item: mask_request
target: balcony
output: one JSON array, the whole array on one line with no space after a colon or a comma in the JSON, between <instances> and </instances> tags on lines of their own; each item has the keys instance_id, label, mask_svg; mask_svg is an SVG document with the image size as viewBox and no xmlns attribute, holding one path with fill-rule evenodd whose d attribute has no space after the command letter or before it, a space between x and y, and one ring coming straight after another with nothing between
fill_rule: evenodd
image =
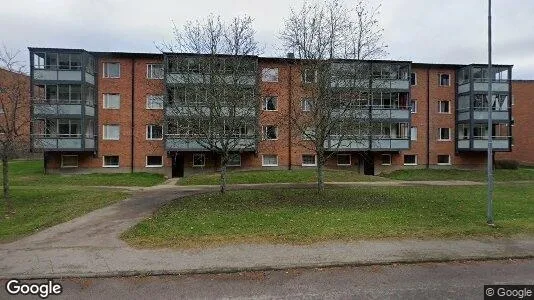
<instances>
[{"instance_id":1,"label":"balcony","mask_svg":"<svg viewBox=\"0 0 534 300\"><path fill-rule=\"evenodd\" d=\"M475 137L471 139L461 139L457 141L457 147L459 151L487 151L488 145L488 140L487 136L482 136L480 137ZM507 136L494 136L493 138L492 149L495 151L509 151L510 147L511 137Z\"/></svg>"},{"instance_id":2,"label":"balcony","mask_svg":"<svg viewBox=\"0 0 534 300\"><path fill-rule=\"evenodd\" d=\"M207 145L207 143L203 143L197 139L193 138L189 135L173 134L167 134L166 137L165 146L166 150L173 151L211 151L202 145ZM237 137L232 142L235 146L233 150L240 151L254 151L256 148L256 141L254 136L243 136Z\"/></svg>"},{"instance_id":3,"label":"balcony","mask_svg":"<svg viewBox=\"0 0 534 300\"><path fill-rule=\"evenodd\" d=\"M411 111L409 107L397 106L398 107L388 106L373 106L371 112L371 118L374 120L409 120L411 116Z\"/></svg>"},{"instance_id":4,"label":"balcony","mask_svg":"<svg viewBox=\"0 0 534 300\"><path fill-rule=\"evenodd\" d=\"M32 99L33 105L33 115L37 117L78 117L84 115L90 117L95 117L95 107L85 104L83 104L81 100L67 101L56 101L41 99L37 99Z\"/></svg>"},{"instance_id":5,"label":"balcony","mask_svg":"<svg viewBox=\"0 0 534 300\"><path fill-rule=\"evenodd\" d=\"M508 122L510 119L510 112L507 110L498 110L500 111L492 110L492 119L495 121L504 122ZM473 112L473 119L476 121L486 121L488 118L488 113L485 109L479 110L475 109ZM464 109L462 110L458 110L457 120L462 121L471 120L470 109Z\"/></svg>"},{"instance_id":6,"label":"balcony","mask_svg":"<svg viewBox=\"0 0 534 300\"><path fill-rule=\"evenodd\" d=\"M359 136L345 136L340 140L339 136L334 135L325 142L325 148L331 151L382 151L396 151L409 149L410 141L408 137L377 136L373 136L371 137L363 135Z\"/></svg>"},{"instance_id":7,"label":"balcony","mask_svg":"<svg viewBox=\"0 0 534 300\"><path fill-rule=\"evenodd\" d=\"M48 151L91 151L95 150L95 137L82 136L78 134L79 135L33 135L32 142L33 148L36 149Z\"/></svg>"},{"instance_id":8,"label":"balcony","mask_svg":"<svg viewBox=\"0 0 534 300\"><path fill-rule=\"evenodd\" d=\"M167 105L165 108L165 117L181 117L194 115L205 116L210 116L210 108L197 104L193 103L188 105L189 104L183 104ZM256 117L256 108L252 107L245 107L236 107L234 116L239 117ZM219 116L230 116L230 107L218 107L219 110L215 113Z\"/></svg>"}]
</instances>

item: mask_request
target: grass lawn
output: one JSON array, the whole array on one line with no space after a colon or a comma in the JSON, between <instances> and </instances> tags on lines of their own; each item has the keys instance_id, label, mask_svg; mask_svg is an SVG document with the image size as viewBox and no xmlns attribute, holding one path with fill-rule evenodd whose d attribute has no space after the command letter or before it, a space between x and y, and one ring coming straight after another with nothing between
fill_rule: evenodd
<instances>
[{"instance_id":1,"label":"grass lawn","mask_svg":"<svg viewBox=\"0 0 534 300\"><path fill-rule=\"evenodd\" d=\"M242 184L265 183L291 183L316 182L316 168L305 169L285 170L265 170L243 171L232 171L228 173L228 183L233 184L244 183ZM325 182L372 181L385 180L379 177L362 175L355 171L347 170L339 170L327 169L325 172ZM178 183L180 185L219 185L220 173L215 174L210 174L194 175L182 178Z\"/></svg>"},{"instance_id":2,"label":"grass lawn","mask_svg":"<svg viewBox=\"0 0 534 300\"><path fill-rule=\"evenodd\" d=\"M11 188L11 195L15 209L15 214L7 218L0 218L0 242L7 242L35 232L44 228L52 226L72 219L94 210L116 202L127 197L128 194L122 191L101 189L63 186L63 187L54 186L24 187L16 186ZM0 201L0 217L5 215L5 210L4 202Z\"/></svg>"},{"instance_id":3,"label":"grass lawn","mask_svg":"<svg viewBox=\"0 0 534 300\"><path fill-rule=\"evenodd\" d=\"M328 188L323 196L318 196L313 189L245 190L228 192L223 196L217 193L192 196L174 201L123 234L123 239L135 247L175 247L180 248L214 246L231 243L309 243L330 240L346 240L396 238L458 238L468 236L506 236L518 234L534 234L534 184L497 184L495 194L495 216L497 227L491 228L485 224L485 206L486 200L485 187L474 186L464 187L380 187Z\"/></svg>"},{"instance_id":4,"label":"grass lawn","mask_svg":"<svg viewBox=\"0 0 534 300\"><path fill-rule=\"evenodd\" d=\"M74 185L83 186L151 186L164 182L163 176L158 174L144 173L103 174L80 174L72 175L44 174L43 166L43 162L38 160L17 160L9 162L11 184L15 186L40 185L63 185L70 186ZM0 173L0 181L2 178L1 171Z\"/></svg>"},{"instance_id":5,"label":"grass lawn","mask_svg":"<svg viewBox=\"0 0 534 300\"><path fill-rule=\"evenodd\" d=\"M482 181L486 181L486 172L483 170L464 170L446 169L448 170L440 169L413 169L409 170L400 170L387 174L381 176L392 179L412 181L429 180L459 180ZM525 168L523 167L516 170L500 169L495 170L494 177L496 181L534 181L534 168Z\"/></svg>"}]
</instances>

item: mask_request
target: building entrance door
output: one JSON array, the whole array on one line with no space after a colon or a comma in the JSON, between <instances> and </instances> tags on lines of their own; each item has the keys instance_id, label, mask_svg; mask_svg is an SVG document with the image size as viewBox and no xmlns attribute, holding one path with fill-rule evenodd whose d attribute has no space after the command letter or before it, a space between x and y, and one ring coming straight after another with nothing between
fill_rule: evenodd
<instances>
[{"instance_id":1,"label":"building entrance door","mask_svg":"<svg viewBox=\"0 0 534 300\"><path fill-rule=\"evenodd\" d=\"M177 153L175 153L174 157L173 155L172 172L172 177L183 177L184 175L184 158L183 154Z\"/></svg>"},{"instance_id":2,"label":"building entrance door","mask_svg":"<svg viewBox=\"0 0 534 300\"><path fill-rule=\"evenodd\" d=\"M371 154L366 154L368 155L364 155L363 160L364 170L364 174L367 175L375 175L374 166L374 156Z\"/></svg>"}]
</instances>

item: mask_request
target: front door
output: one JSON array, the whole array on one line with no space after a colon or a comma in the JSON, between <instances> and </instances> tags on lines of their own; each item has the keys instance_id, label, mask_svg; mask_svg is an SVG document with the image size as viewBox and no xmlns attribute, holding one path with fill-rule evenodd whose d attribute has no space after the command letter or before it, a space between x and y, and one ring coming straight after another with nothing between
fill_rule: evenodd
<instances>
[{"instance_id":1,"label":"front door","mask_svg":"<svg viewBox=\"0 0 534 300\"><path fill-rule=\"evenodd\" d=\"M374 170L374 159L372 154L367 154L369 155L364 155L363 159L364 169L364 174L367 175L375 175Z\"/></svg>"},{"instance_id":2,"label":"front door","mask_svg":"<svg viewBox=\"0 0 534 300\"><path fill-rule=\"evenodd\" d=\"M183 177L184 175L184 158L183 154L175 153L173 157L172 170L172 177Z\"/></svg>"}]
</instances>

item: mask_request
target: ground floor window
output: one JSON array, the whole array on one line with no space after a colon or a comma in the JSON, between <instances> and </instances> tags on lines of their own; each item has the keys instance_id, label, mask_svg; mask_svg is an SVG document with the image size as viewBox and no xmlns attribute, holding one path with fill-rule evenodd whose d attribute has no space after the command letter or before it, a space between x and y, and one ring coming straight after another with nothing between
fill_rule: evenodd
<instances>
[{"instance_id":1,"label":"ground floor window","mask_svg":"<svg viewBox=\"0 0 534 300\"><path fill-rule=\"evenodd\" d=\"M382 154L381 157L382 165L391 165L391 154Z\"/></svg>"},{"instance_id":2,"label":"ground floor window","mask_svg":"<svg viewBox=\"0 0 534 300\"><path fill-rule=\"evenodd\" d=\"M278 156L276 155L263 155L262 158L262 166L278 166Z\"/></svg>"},{"instance_id":3,"label":"ground floor window","mask_svg":"<svg viewBox=\"0 0 534 300\"><path fill-rule=\"evenodd\" d=\"M78 155L62 155L61 158L61 167L64 168L73 168L78 167Z\"/></svg>"},{"instance_id":4,"label":"ground floor window","mask_svg":"<svg viewBox=\"0 0 534 300\"><path fill-rule=\"evenodd\" d=\"M349 154L338 154L337 157L337 165L340 166L350 166L351 164L351 155Z\"/></svg>"},{"instance_id":5,"label":"ground floor window","mask_svg":"<svg viewBox=\"0 0 534 300\"><path fill-rule=\"evenodd\" d=\"M450 162L450 155L438 155L438 165L448 165L452 164Z\"/></svg>"},{"instance_id":6,"label":"ground floor window","mask_svg":"<svg viewBox=\"0 0 534 300\"><path fill-rule=\"evenodd\" d=\"M197 154L193 154L193 167L204 167L205 165L205 154L199 153L195 153Z\"/></svg>"},{"instance_id":7,"label":"ground floor window","mask_svg":"<svg viewBox=\"0 0 534 300\"><path fill-rule=\"evenodd\" d=\"M417 156L415 155L404 155L404 165L417 165Z\"/></svg>"},{"instance_id":8,"label":"ground floor window","mask_svg":"<svg viewBox=\"0 0 534 300\"><path fill-rule=\"evenodd\" d=\"M103 159L103 167L119 167L119 156L104 156Z\"/></svg>"},{"instance_id":9,"label":"ground floor window","mask_svg":"<svg viewBox=\"0 0 534 300\"><path fill-rule=\"evenodd\" d=\"M302 166L316 166L317 164L317 159L316 155L309 154L306 154L302 155Z\"/></svg>"},{"instance_id":10,"label":"ground floor window","mask_svg":"<svg viewBox=\"0 0 534 300\"><path fill-rule=\"evenodd\" d=\"M227 164L227 166L237 167L241 166L241 154L239 153L233 153L229 155L229 160Z\"/></svg>"},{"instance_id":11,"label":"ground floor window","mask_svg":"<svg viewBox=\"0 0 534 300\"><path fill-rule=\"evenodd\" d=\"M162 167L163 165L163 163L162 156L147 156L146 159L146 167Z\"/></svg>"}]
</instances>

